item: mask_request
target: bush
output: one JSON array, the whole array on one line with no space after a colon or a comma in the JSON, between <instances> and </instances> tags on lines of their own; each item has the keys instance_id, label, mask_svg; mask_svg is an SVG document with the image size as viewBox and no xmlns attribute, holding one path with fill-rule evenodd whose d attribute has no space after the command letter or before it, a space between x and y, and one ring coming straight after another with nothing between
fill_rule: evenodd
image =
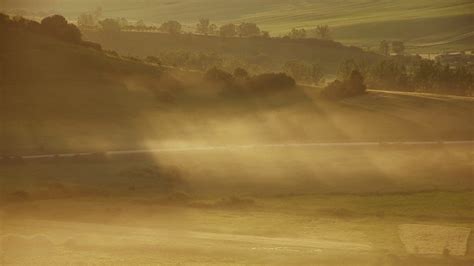
<instances>
[{"instance_id":1,"label":"bush","mask_svg":"<svg viewBox=\"0 0 474 266\"><path fill-rule=\"evenodd\" d=\"M347 98L356 96L364 94L366 91L366 87L363 77L358 70L353 70L347 80L343 81L336 80L328 85L321 93L322 96L328 99L335 100Z\"/></svg>"},{"instance_id":2,"label":"bush","mask_svg":"<svg viewBox=\"0 0 474 266\"><path fill-rule=\"evenodd\" d=\"M220 84L223 85L229 86L233 84L234 80L234 79L233 75L223 70L222 70L215 67L210 69L205 73L204 78L207 81Z\"/></svg>"}]
</instances>

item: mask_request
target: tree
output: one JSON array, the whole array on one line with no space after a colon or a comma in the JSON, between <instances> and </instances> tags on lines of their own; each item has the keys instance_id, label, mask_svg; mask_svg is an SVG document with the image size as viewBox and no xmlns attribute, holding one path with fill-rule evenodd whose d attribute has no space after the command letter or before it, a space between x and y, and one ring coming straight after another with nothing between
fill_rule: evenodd
<instances>
[{"instance_id":1,"label":"tree","mask_svg":"<svg viewBox=\"0 0 474 266\"><path fill-rule=\"evenodd\" d=\"M227 24L222 26L221 26L219 30L219 33L221 37L235 37L237 34L237 30L235 24Z\"/></svg>"},{"instance_id":2,"label":"tree","mask_svg":"<svg viewBox=\"0 0 474 266\"><path fill-rule=\"evenodd\" d=\"M159 29L164 32L175 35L180 34L182 30L182 25L177 21L167 21L161 25Z\"/></svg>"},{"instance_id":3,"label":"tree","mask_svg":"<svg viewBox=\"0 0 474 266\"><path fill-rule=\"evenodd\" d=\"M196 26L196 32L200 34L207 35L210 33L210 20L207 18L201 18Z\"/></svg>"},{"instance_id":4,"label":"tree","mask_svg":"<svg viewBox=\"0 0 474 266\"><path fill-rule=\"evenodd\" d=\"M217 25L213 24L209 25L209 35L217 35L218 33L218 29Z\"/></svg>"},{"instance_id":5,"label":"tree","mask_svg":"<svg viewBox=\"0 0 474 266\"><path fill-rule=\"evenodd\" d=\"M350 75L349 78L346 83L347 83L347 87L348 91L347 92L349 96L354 96L364 94L366 91L366 86L364 80L364 78L361 73L357 70L353 70Z\"/></svg>"},{"instance_id":6,"label":"tree","mask_svg":"<svg viewBox=\"0 0 474 266\"><path fill-rule=\"evenodd\" d=\"M241 23L238 27L238 33L240 37L253 37L260 36L261 31L259 27L254 23Z\"/></svg>"},{"instance_id":7,"label":"tree","mask_svg":"<svg viewBox=\"0 0 474 266\"><path fill-rule=\"evenodd\" d=\"M234 77L238 79L248 79L250 77L249 73L244 69L239 67L235 69L233 75L234 73Z\"/></svg>"},{"instance_id":8,"label":"tree","mask_svg":"<svg viewBox=\"0 0 474 266\"><path fill-rule=\"evenodd\" d=\"M76 43L81 43L81 33L78 28L74 25L68 23L66 19L62 16L58 15L54 15L49 17L44 18L41 22L41 26L42 30L48 34L56 37L65 41Z\"/></svg>"},{"instance_id":9,"label":"tree","mask_svg":"<svg viewBox=\"0 0 474 266\"><path fill-rule=\"evenodd\" d=\"M117 20L119 25L121 29L122 29L129 26L129 23L127 19L123 17L122 17L118 19ZM143 21L140 20L140 21L136 23L139 23L141 21L142 24L143 22L143 26L144 25Z\"/></svg>"},{"instance_id":10,"label":"tree","mask_svg":"<svg viewBox=\"0 0 474 266\"><path fill-rule=\"evenodd\" d=\"M118 21L114 19L112 19L108 18L101 21L99 21L102 31L112 33L119 32L122 30Z\"/></svg>"},{"instance_id":11,"label":"tree","mask_svg":"<svg viewBox=\"0 0 474 266\"><path fill-rule=\"evenodd\" d=\"M293 28L288 35L289 38L294 39L302 39L306 38L307 34L305 29L299 29Z\"/></svg>"},{"instance_id":12,"label":"tree","mask_svg":"<svg viewBox=\"0 0 474 266\"><path fill-rule=\"evenodd\" d=\"M384 55L385 56L389 56L390 54L390 47L389 43L385 40L382 40L379 45L379 50L380 54Z\"/></svg>"},{"instance_id":13,"label":"tree","mask_svg":"<svg viewBox=\"0 0 474 266\"><path fill-rule=\"evenodd\" d=\"M392 44L392 51L398 55L402 55L404 53L405 49L405 47L404 42L400 41L393 41Z\"/></svg>"},{"instance_id":14,"label":"tree","mask_svg":"<svg viewBox=\"0 0 474 266\"><path fill-rule=\"evenodd\" d=\"M318 84L323 77L323 72L320 66L316 64L310 64L300 61L296 60L292 60L285 63L284 67L285 73L286 73L295 79L299 81L309 82L311 83Z\"/></svg>"},{"instance_id":15,"label":"tree","mask_svg":"<svg viewBox=\"0 0 474 266\"><path fill-rule=\"evenodd\" d=\"M318 37L321 39L325 40L329 40L330 38L330 29L328 25L318 25L315 30Z\"/></svg>"},{"instance_id":16,"label":"tree","mask_svg":"<svg viewBox=\"0 0 474 266\"><path fill-rule=\"evenodd\" d=\"M348 77L348 78L343 81L336 80L325 87L321 93L323 97L333 100L337 100L360 95L364 94L366 91L366 87L363 75L357 70L353 70Z\"/></svg>"},{"instance_id":17,"label":"tree","mask_svg":"<svg viewBox=\"0 0 474 266\"><path fill-rule=\"evenodd\" d=\"M408 77L405 65L393 58L389 58L378 63L371 67L369 79L370 85L379 88L397 90L409 90Z\"/></svg>"}]
</instances>

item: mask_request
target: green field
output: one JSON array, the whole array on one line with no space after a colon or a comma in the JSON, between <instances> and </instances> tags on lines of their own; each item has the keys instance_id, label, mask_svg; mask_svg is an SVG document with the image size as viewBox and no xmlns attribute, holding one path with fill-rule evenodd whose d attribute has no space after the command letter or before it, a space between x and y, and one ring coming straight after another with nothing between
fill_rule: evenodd
<instances>
[{"instance_id":1,"label":"green field","mask_svg":"<svg viewBox=\"0 0 474 266\"><path fill-rule=\"evenodd\" d=\"M82 1L70 1L35 3L9 1L5 4L5 8L27 8L37 12L42 10L47 14L52 9L74 20L80 13L92 10L96 7L102 7L104 17L125 17L132 21L136 21L142 19L146 22L159 24L170 19L178 20L187 25L190 30L201 17L207 17L217 24L246 21L258 23L262 28L271 32L275 37L286 33L294 27L310 29L320 24L329 24L334 30L334 38L347 43L373 47L382 39L400 39L406 41L409 45L422 44L426 38L437 41L446 40L450 37L456 36L473 31L472 20L472 12L474 5L470 0L432 1L425 0L419 1L376 1L368 0L346 1L332 1L300 0L296 1L268 0L255 2L251 0L238 1L200 0L190 0L166 1L162 0L146 1L100 1L96 0ZM472 49L472 44L467 43L459 46L438 46L437 51L450 48Z\"/></svg>"},{"instance_id":2,"label":"green field","mask_svg":"<svg viewBox=\"0 0 474 266\"><path fill-rule=\"evenodd\" d=\"M298 264L349 265L469 265L473 259L472 236L465 256L415 255L407 253L398 235L398 226L404 224L438 225L468 228L474 227L472 179L469 173L472 164L470 147L451 148L383 149L378 150L362 149L340 150L292 149L242 151L172 153L153 156L115 156L104 159L82 158L52 159L0 165L2 196L0 200L3 262L18 265L32 263L50 264L78 263L118 264L177 263L219 264L294 265ZM172 187L162 182L169 176L182 180ZM165 175L148 175L148 169L161 169Z\"/></svg>"}]
</instances>

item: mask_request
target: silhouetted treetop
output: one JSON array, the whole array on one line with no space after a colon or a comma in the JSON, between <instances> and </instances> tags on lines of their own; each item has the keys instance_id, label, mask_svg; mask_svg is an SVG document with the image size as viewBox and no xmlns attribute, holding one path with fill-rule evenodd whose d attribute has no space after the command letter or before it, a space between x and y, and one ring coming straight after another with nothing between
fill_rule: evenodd
<instances>
[{"instance_id":1,"label":"silhouetted treetop","mask_svg":"<svg viewBox=\"0 0 474 266\"><path fill-rule=\"evenodd\" d=\"M166 33L173 34L180 34L182 30L182 26L178 21L170 20L172 21L168 21L162 24L159 29L160 30Z\"/></svg>"},{"instance_id":2,"label":"silhouetted treetop","mask_svg":"<svg viewBox=\"0 0 474 266\"><path fill-rule=\"evenodd\" d=\"M73 24L68 23L64 17L60 15L54 15L49 17L44 18L41 22L42 29L48 34L56 37L65 41L76 43L81 42L81 33L77 27Z\"/></svg>"}]
</instances>

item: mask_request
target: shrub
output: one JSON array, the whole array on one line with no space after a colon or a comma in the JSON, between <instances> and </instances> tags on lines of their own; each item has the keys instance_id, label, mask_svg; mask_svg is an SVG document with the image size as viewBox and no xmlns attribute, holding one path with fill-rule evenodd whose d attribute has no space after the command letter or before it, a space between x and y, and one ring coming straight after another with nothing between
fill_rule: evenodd
<instances>
[{"instance_id":1,"label":"shrub","mask_svg":"<svg viewBox=\"0 0 474 266\"><path fill-rule=\"evenodd\" d=\"M342 82L338 80L336 80L328 85L321 93L322 96L328 99L335 100L352 97L364 94L366 91L366 87L363 77L358 70L353 70L350 75L349 78Z\"/></svg>"},{"instance_id":2,"label":"shrub","mask_svg":"<svg viewBox=\"0 0 474 266\"><path fill-rule=\"evenodd\" d=\"M232 85L234 81L234 79L233 75L223 70L213 67L206 72L204 76L204 79L211 82L218 83L222 85Z\"/></svg>"},{"instance_id":3,"label":"shrub","mask_svg":"<svg viewBox=\"0 0 474 266\"><path fill-rule=\"evenodd\" d=\"M234 70L234 77L238 79L248 79L250 76L248 72L244 69L239 67Z\"/></svg>"}]
</instances>

